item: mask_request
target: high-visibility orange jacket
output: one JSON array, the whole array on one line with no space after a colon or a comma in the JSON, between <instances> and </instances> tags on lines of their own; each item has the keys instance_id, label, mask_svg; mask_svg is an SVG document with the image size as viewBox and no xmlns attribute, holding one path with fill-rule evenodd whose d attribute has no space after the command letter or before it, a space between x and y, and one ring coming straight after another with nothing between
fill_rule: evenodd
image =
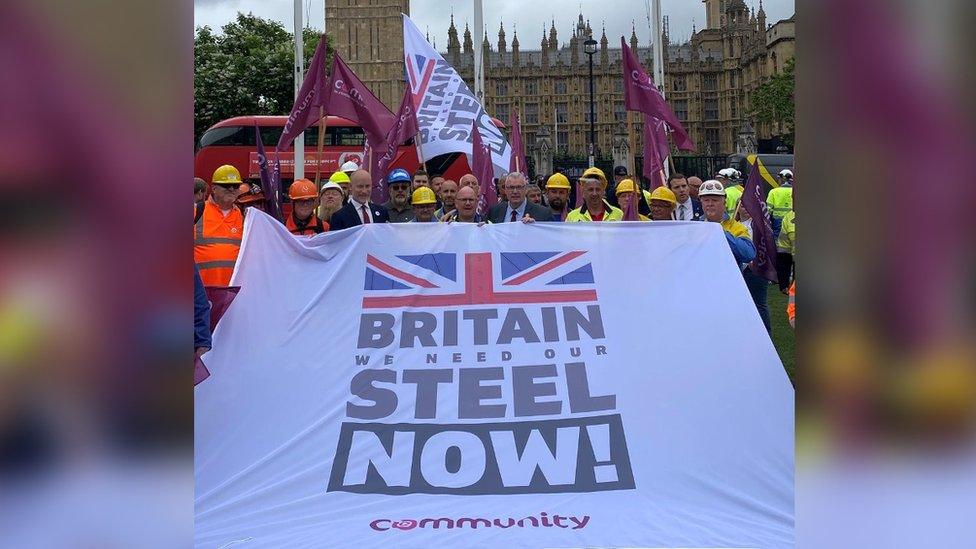
<instances>
[{"instance_id":1,"label":"high-visibility orange jacket","mask_svg":"<svg viewBox=\"0 0 976 549\"><path fill-rule=\"evenodd\" d=\"M207 201L202 215L194 226L194 260L198 267L205 286L228 286L240 248L243 230L243 215L237 207L232 207L230 212L225 216L212 199Z\"/></svg>"},{"instance_id":2,"label":"high-visibility orange jacket","mask_svg":"<svg viewBox=\"0 0 976 549\"><path fill-rule=\"evenodd\" d=\"M788 297L787 314L789 322L793 325L795 321L795 280L789 288L788 293Z\"/></svg>"},{"instance_id":3,"label":"high-visibility orange jacket","mask_svg":"<svg viewBox=\"0 0 976 549\"><path fill-rule=\"evenodd\" d=\"M329 231L329 224L321 220L313 213L304 226L300 227L295 217L294 212L287 217L285 225L288 230L293 234L303 236L313 236L320 233Z\"/></svg>"}]
</instances>

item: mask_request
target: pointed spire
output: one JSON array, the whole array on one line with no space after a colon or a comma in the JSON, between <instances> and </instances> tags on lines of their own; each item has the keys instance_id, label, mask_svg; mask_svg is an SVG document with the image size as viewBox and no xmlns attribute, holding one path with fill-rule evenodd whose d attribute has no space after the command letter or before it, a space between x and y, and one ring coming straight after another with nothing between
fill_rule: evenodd
<instances>
[{"instance_id":1,"label":"pointed spire","mask_svg":"<svg viewBox=\"0 0 976 549\"><path fill-rule=\"evenodd\" d=\"M473 42L470 30L468 25L466 21L465 25L465 29L463 37L464 40L463 45L463 51L466 53L473 53Z\"/></svg>"},{"instance_id":2,"label":"pointed spire","mask_svg":"<svg viewBox=\"0 0 976 549\"><path fill-rule=\"evenodd\" d=\"M513 36L512 47L513 51L518 49L519 45L519 43L517 35L517 28L516 24L513 23Z\"/></svg>"}]
</instances>

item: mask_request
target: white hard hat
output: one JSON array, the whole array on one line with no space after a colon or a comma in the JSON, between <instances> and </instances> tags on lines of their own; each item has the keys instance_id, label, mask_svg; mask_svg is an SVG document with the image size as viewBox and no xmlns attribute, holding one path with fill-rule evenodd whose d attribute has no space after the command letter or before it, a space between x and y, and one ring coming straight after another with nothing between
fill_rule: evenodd
<instances>
[{"instance_id":1,"label":"white hard hat","mask_svg":"<svg viewBox=\"0 0 976 549\"><path fill-rule=\"evenodd\" d=\"M730 168L725 168L720 170L719 171L717 175L717 176L726 178L730 178L734 175L735 171L734 169Z\"/></svg>"},{"instance_id":2,"label":"white hard hat","mask_svg":"<svg viewBox=\"0 0 976 549\"><path fill-rule=\"evenodd\" d=\"M329 189L333 189L338 190L340 193L345 194L342 188L339 184L330 181L325 184L322 188L319 194L321 195L325 190Z\"/></svg>"},{"instance_id":3,"label":"white hard hat","mask_svg":"<svg viewBox=\"0 0 976 549\"><path fill-rule=\"evenodd\" d=\"M699 189L699 197L711 195L718 196L726 196L726 192L722 183L716 180L710 180L703 182Z\"/></svg>"},{"instance_id":4,"label":"white hard hat","mask_svg":"<svg viewBox=\"0 0 976 549\"><path fill-rule=\"evenodd\" d=\"M359 166L355 161L351 161L351 160L346 162L341 166L339 171L346 172L346 173L353 172L359 170Z\"/></svg>"},{"instance_id":5,"label":"white hard hat","mask_svg":"<svg viewBox=\"0 0 976 549\"><path fill-rule=\"evenodd\" d=\"M793 173L790 169L785 169L780 172L779 173L780 176L786 178L791 178L793 177Z\"/></svg>"}]
</instances>

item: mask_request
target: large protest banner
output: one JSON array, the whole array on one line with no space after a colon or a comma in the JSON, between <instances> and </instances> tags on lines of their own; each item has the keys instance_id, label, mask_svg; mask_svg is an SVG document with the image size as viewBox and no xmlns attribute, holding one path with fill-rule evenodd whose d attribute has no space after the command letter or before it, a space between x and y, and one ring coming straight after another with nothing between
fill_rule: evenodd
<instances>
[{"instance_id":1,"label":"large protest banner","mask_svg":"<svg viewBox=\"0 0 976 549\"><path fill-rule=\"evenodd\" d=\"M292 236L267 214L249 213L233 284L242 288L215 332L213 350L203 356L212 374L195 388L196 542L199 547L791 547L793 543L793 390L759 318L718 223L519 224L374 224L309 238Z\"/></svg>"},{"instance_id":2,"label":"large protest banner","mask_svg":"<svg viewBox=\"0 0 976 549\"><path fill-rule=\"evenodd\" d=\"M426 40L424 36L408 16L403 14L404 58L407 81L414 99L424 162L445 153L460 152L468 155L469 166L472 164L472 123L476 120L480 129L483 141L490 147L496 177L508 171L512 153L512 149L501 130L493 123L491 117L458 73Z\"/></svg>"}]
</instances>

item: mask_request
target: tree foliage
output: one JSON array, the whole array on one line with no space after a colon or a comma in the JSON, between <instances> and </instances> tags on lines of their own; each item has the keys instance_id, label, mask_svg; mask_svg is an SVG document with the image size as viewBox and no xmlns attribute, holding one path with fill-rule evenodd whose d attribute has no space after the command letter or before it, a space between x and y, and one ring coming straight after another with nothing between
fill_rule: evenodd
<instances>
[{"instance_id":1,"label":"tree foliage","mask_svg":"<svg viewBox=\"0 0 976 549\"><path fill-rule=\"evenodd\" d=\"M238 12L236 20L222 26L222 34L215 34L209 26L198 27L195 32L194 49L194 140L198 140L204 131L215 123L234 116L262 114L269 115L288 115L294 101L294 82L292 71L294 60L293 34L287 31L281 23ZM317 30L306 28L303 34L304 58L306 71L321 35ZM330 44L326 66L330 66L332 49Z\"/></svg>"},{"instance_id":2,"label":"tree foliage","mask_svg":"<svg viewBox=\"0 0 976 549\"><path fill-rule=\"evenodd\" d=\"M751 98L751 108L757 123L771 124L778 123L785 131L784 139L788 144L792 144L795 127L795 107L794 100L795 78L795 58L790 58L785 65L783 72L774 75L756 89Z\"/></svg>"}]
</instances>

